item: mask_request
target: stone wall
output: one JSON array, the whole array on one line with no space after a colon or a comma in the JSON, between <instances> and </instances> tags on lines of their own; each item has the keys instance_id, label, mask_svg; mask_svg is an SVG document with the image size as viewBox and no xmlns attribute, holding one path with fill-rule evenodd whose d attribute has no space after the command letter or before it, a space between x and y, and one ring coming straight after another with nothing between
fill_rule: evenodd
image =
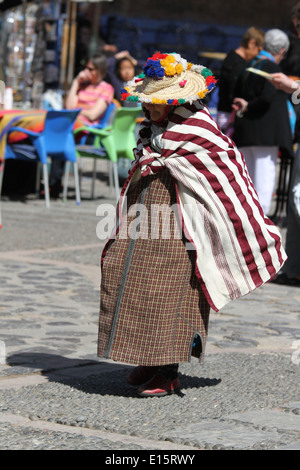
<instances>
[{"instance_id":1,"label":"stone wall","mask_svg":"<svg viewBox=\"0 0 300 470\"><path fill-rule=\"evenodd\" d=\"M239 0L213 0L209 1L205 0L141 0L137 1L127 0L115 0L112 2L102 2L102 14L120 15L130 17L146 17L154 19L175 20L181 20L206 22L223 25L255 26L265 28L276 27L285 29L289 28L290 22L289 20L291 7L296 3L295 0L252 0L252 2Z\"/></svg>"}]
</instances>

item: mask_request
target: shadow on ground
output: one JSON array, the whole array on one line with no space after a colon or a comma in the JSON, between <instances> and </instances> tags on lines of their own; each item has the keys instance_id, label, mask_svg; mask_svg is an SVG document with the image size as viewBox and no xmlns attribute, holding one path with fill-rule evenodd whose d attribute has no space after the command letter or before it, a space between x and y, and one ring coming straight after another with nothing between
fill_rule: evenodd
<instances>
[{"instance_id":1,"label":"shadow on ground","mask_svg":"<svg viewBox=\"0 0 300 470\"><path fill-rule=\"evenodd\" d=\"M136 397L136 388L129 385L126 380L127 375L133 366L117 363L106 362L94 360L88 360L67 358L59 355L44 353L33 353L28 352L11 355L7 359L7 363L10 367L10 375L22 375L35 373L43 375L51 382L57 382L77 389L88 394L110 395L117 396ZM221 381L221 379L192 376L180 373L181 390L196 388L211 387L217 386ZM183 391L178 394L184 396Z\"/></svg>"}]
</instances>

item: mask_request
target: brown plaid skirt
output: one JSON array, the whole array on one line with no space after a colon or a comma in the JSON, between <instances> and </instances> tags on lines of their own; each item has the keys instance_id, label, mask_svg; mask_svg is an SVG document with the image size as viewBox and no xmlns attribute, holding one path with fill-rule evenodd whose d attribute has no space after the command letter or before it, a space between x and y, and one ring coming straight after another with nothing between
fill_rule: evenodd
<instances>
[{"instance_id":1,"label":"brown plaid skirt","mask_svg":"<svg viewBox=\"0 0 300 470\"><path fill-rule=\"evenodd\" d=\"M188 251L179 232L176 211L169 211L170 207L176 207L176 195L174 181L166 168L156 174L142 178L136 183L130 185L127 196L127 216L115 240L110 240L102 267L100 310L98 344L98 356L108 358L125 363L152 366L190 361L192 355L202 359L206 341L210 308L194 273L194 251Z\"/></svg>"}]
</instances>

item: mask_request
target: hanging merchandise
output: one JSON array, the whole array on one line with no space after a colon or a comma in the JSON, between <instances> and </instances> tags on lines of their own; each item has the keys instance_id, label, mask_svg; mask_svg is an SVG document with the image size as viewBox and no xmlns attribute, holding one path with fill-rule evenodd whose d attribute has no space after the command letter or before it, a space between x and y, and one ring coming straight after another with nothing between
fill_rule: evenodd
<instances>
[{"instance_id":1,"label":"hanging merchandise","mask_svg":"<svg viewBox=\"0 0 300 470\"><path fill-rule=\"evenodd\" d=\"M52 90L54 94L58 92L60 87L59 80L62 45L62 34L65 15L61 14L62 1L49 1L47 2L42 2L41 9L39 15L39 21L37 25L37 32L38 38L32 67L33 75L33 86L32 101L34 107L42 107L44 101L43 94L49 90Z\"/></svg>"},{"instance_id":2,"label":"hanging merchandise","mask_svg":"<svg viewBox=\"0 0 300 470\"><path fill-rule=\"evenodd\" d=\"M13 101L15 106L17 106L28 98L28 90L32 84L31 66L35 49L37 36L35 31L36 25L36 14L38 9L38 5L30 4L31 5L17 7L5 13L3 23L3 36L4 42L3 46L4 56L3 64L4 72L4 80L7 87L13 89Z\"/></svg>"},{"instance_id":3,"label":"hanging merchandise","mask_svg":"<svg viewBox=\"0 0 300 470\"><path fill-rule=\"evenodd\" d=\"M6 10L2 17L1 46L1 63L3 67L3 79L7 87L11 88L13 92L13 107L18 108L40 107L43 93L48 89L59 89L60 60L62 44L62 32L64 17L61 13L62 2L58 0L55 1L36 2L24 2L19 6Z\"/></svg>"}]
</instances>

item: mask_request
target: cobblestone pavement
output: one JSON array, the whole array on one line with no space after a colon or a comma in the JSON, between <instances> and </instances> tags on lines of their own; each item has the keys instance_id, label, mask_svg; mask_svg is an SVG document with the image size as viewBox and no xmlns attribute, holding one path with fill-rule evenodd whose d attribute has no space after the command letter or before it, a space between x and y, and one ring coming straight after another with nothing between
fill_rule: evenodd
<instances>
[{"instance_id":1,"label":"cobblestone pavement","mask_svg":"<svg viewBox=\"0 0 300 470\"><path fill-rule=\"evenodd\" d=\"M3 227L0 232L1 247L0 348L0 450L32 449L133 451L144 450L193 452L206 449L277 449L300 450L300 289L267 284L250 295L230 304L217 313L211 312L208 342L205 361L200 366L197 361L180 365L181 394L166 397L145 399L137 397L135 389L127 384L126 376L131 366L98 359L96 353L100 274L99 261L104 242L96 236L96 228L100 218L96 214L97 206L115 202L104 180L98 183L98 200L89 200L89 180L84 179L82 204L77 207L72 194L67 202L53 201L48 211L43 201L30 197L23 201L3 200L2 205Z\"/></svg>"}]
</instances>

